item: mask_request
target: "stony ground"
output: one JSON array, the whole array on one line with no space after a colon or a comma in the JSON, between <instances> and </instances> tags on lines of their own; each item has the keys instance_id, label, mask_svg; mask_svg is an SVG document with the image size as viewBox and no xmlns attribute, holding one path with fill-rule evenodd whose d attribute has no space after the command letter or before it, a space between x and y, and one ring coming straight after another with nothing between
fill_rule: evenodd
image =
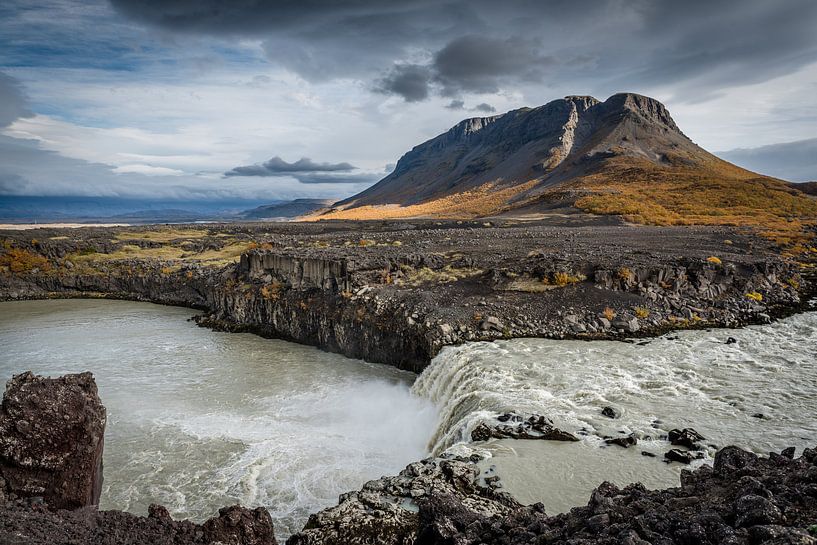
<instances>
[{"instance_id":1,"label":"stony ground","mask_svg":"<svg viewBox=\"0 0 817 545\"><path fill-rule=\"evenodd\" d=\"M209 311L202 323L229 330L246 330L314 345L351 356L420 370L444 345L503 337L620 338L658 333L674 328L729 326L768 320L776 314L797 309L810 285L808 264L817 257L817 249L793 259L780 257L780 248L753 233L725 227L648 227L617 224L608 217L569 215L534 222L494 221L343 222L161 226L3 232L5 254L0 257L0 297L9 299L53 296L100 295L193 306Z\"/></svg>"}]
</instances>

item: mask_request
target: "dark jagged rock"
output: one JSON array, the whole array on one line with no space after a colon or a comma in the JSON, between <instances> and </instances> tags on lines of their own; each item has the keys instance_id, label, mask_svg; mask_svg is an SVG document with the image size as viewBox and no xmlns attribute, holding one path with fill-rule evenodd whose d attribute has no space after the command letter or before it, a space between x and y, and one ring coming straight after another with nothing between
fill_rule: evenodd
<instances>
[{"instance_id":1,"label":"dark jagged rock","mask_svg":"<svg viewBox=\"0 0 817 545\"><path fill-rule=\"evenodd\" d=\"M273 532L272 521L266 509L259 508L252 510L237 506L227 507L220 510L219 515L199 524L188 521L174 521L162 506L151 506L149 516L145 517L119 511L98 511L93 506L72 510L49 510L43 505L31 505L21 500L4 502L0 500L0 543L11 545L51 545L58 544L91 545L277 545Z\"/></svg>"},{"instance_id":2,"label":"dark jagged rock","mask_svg":"<svg viewBox=\"0 0 817 545\"><path fill-rule=\"evenodd\" d=\"M190 544L253 545L276 545L271 517L265 508L248 509L237 505L220 509L219 514L200 525L187 521L173 521L167 509L159 505L151 505L147 518L118 511L98 511L96 507L101 489L103 441L107 413L99 398L93 375L87 372L55 378L43 378L27 372L14 376L8 383L0 413L0 542L4 545L51 545L58 543L77 545L186 545Z\"/></svg>"},{"instance_id":3,"label":"dark jagged rock","mask_svg":"<svg viewBox=\"0 0 817 545\"><path fill-rule=\"evenodd\" d=\"M68 375L58 378L44 378L28 372L15 376L8 382L0 412L0 475L5 483L5 492L22 497L38 497L55 508L75 508L98 504L102 482L102 458L106 420L106 411L98 396L96 384L91 373Z\"/></svg>"},{"instance_id":4,"label":"dark jagged rock","mask_svg":"<svg viewBox=\"0 0 817 545\"><path fill-rule=\"evenodd\" d=\"M664 459L669 462L678 462L684 464L689 464L696 459L699 459L703 457L702 453L695 454L694 452L677 449L672 449L664 454Z\"/></svg>"},{"instance_id":5,"label":"dark jagged rock","mask_svg":"<svg viewBox=\"0 0 817 545\"><path fill-rule=\"evenodd\" d=\"M202 526L205 539L214 543L218 542L228 544L233 543L243 545L276 545L271 517L266 509L260 507L253 510L237 505L221 508L218 517L214 517L206 521Z\"/></svg>"},{"instance_id":6,"label":"dark jagged rock","mask_svg":"<svg viewBox=\"0 0 817 545\"><path fill-rule=\"evenodd\" d=\"M366 483L361 490L341 495L338 505L312 515L302 531L290 537L286 545L410 545L414 543L420 523L418 503L431 496L448 498L450 503L462 507L460 516L481 517L499 516L522 506L510 496L497 490L496 480L481 481L479 468L468 460L435 458L410 464L396 476L383 478Z\"/></svg>"},{"instance_id":7,"label":"dark jagged rock","mask_svg":"<svg viewBox=\"0 0 817 545\"><path fill-rule=\"evenodd\" d=\"M541 415L532 415L527 418L511 413L507 413L496 418L502 423L492 426L484 422L480 423L471 433L471 441L485 441L491 438L532 439L560 441L580 441L577 437L554 426L552 421ZM503 423L510 421L514 424Z\"/></svg>"},{"instance_id":8,"label":"dark jagged rock","mask_svg":"<svg viewBox=\"0 0 817 545\"><path fill-rule=\"evenodd\" d=\"M626 436L606 439L605 442L608 445L615 445L627 448L634 446L639 442L634 434L631 434Z\"/></svg>"},{"instance_id":9,"label":"dark jagged rock","mask_svg":"<svg viewBox=\"0 0 817 545\"><path fill-rule=\"evenodd\" d=\"M692 428L684 428L683 430L673 429L668 434L668 439L672 445L685 447L691 450L700 450L699 442L705 440L704 437Z\"/></svg>"},{"instance_id":10,"label":"dark jagged rock","mask_svg":"<svg viewBox=\"0 0 817 545\"><path fill-rule=\"evenodd\" d=\"M607 406L602 409L601 414L609 418L614 419L618 418L620 415L618 411L612 407L608 406Z\"/></svg>"},{"instance_id":11,"label":"dark jagged rock","mask_svg":"<svg viewBox=\"0 0 817 545\"><path fill-rule=\"evenodd\" d=\"M474 545L481 544L524 545L559 544L582 545L639 545L648 544L675 545L702 544L753 545L763 543L817 545L817 537L810 535L809 529L817 518L817 451L808 448L798 460L782 456L762 458L733 447L727 447L716 455L714 467L704 466L692 472L682 472L681 487L652 491L639 484L632 484L622 489L605 482L593 492L587 505L549 518L540 504L514 509L501 516L488 517L477 514L452 498L443 494L430 494L420 502L420 528L416 545Z\"/></svg>"}]
</instances>

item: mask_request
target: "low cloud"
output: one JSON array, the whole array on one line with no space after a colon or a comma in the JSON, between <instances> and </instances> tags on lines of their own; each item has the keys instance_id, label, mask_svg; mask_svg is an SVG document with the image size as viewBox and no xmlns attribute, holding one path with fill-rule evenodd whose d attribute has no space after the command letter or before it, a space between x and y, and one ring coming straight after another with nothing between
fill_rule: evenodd
<instances>
[{"instance_id":1,"label":"low cloud","mask_svg":"<svg viewBox=\"0 0 817 545\"><path fill-rule=\"evenodd\" d=\"M5 127L22 117L29 117L33 114L29 111L26 98L22 87L18 80L4 73L0 72L0 127Z\"/></svg>"},{"instance_id":2,"label":"low cloud","mask_svg":"<svg viewBox=\"0 0 817 545\"><path fill-rule=\"evenodd\" d=\"M477 105L472 109L475 111L486 113L494 113L496 112L496 108L491 105L487 103L481 103Z\"/></svg>"},{"instance_id":3,"label":"low cloud","mask_svg":"<svg viewBox=\"0 0 817 545\"><path fill-rule=\"evenodd\" d=\"M445 106L448 109L457 111L462 110L467 110L475 112L484 113L496 113L496 108L489 104L484 102L477 105L471 108L466 108L464 101L459 99L453 99L449 104Z\"/></svg>"},{"instance_id":4,"label":"low cloud","mask_svg":"<svg viewBox=\"0 0 817 545\"><path fill-rule=\"evenodd\" d=\"M375 182L379 175L361 172L354 166L347 162L335 163L319 163L305 157L290 163L277 156L263 163L252 165L236 167L224 173L224 177L274 177L279 178L286 177L293 178L304 184L363 184Z\"/></svg>"},{"instance_id":5,"label":"low cloud","mask_svg":"<svg viewBox=\"0 0 817 545\"><path fill-rule=\"evenodd\" d=\"M817 181L817 138L808 139L753 148L745 148L716 153L722 158L753 171L791 181Z\"/></svg>"},{"instance_id":6,"label":"low cloud","mask_svg":"<svg viewBox=\"0 0 817 545\"><path fill-rule=\"evenodd\" d=\"M263 163L252 165L235 167L224 174L226 177L243 176L274 176L304 174L335 172L349 172L357 169L356 167L346 162L336 163L317 163L306 157L302 158L297 161L290 163L284 160L280 156L276 156L271 159Z\"/></svg>"}]
</instances>

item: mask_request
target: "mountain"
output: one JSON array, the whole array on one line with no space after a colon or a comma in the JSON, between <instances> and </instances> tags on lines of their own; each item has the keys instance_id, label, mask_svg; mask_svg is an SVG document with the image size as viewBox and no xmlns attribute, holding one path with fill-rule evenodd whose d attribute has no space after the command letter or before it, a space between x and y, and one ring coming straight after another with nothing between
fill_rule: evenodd
<instances>
[{"instance_id":1,"label":"mountain","mask_svg":"<svg viewBox=\"0 0 817 545\"><path fill-rule=\"evenodd\" d=\"M0 195L0 222L22 223L33 222L43 223L59 221L90 222L160 223L167 222L189 222L203 220L227 220L236 219L236 214L241 210L257 206L265 201L242 199L207 201L136 198L80 196L24 196Z\"/></svg>"},{"instance_id":2,"label":"mountain","mask_svg":"<svg viewBox=\"0 0 817 545\"><path fill-rule=\"evenodd\" d=\"M728 151L716 152L719 157L749 169L768 173L774 176L797 182L804 182L815 179L817 175L817 138L811 138L797 141L774 144L753 148L741 148Z\"/></svg>"},{"instance_id":3,"label":"mountain","mask_svg":"<svg viewBox=\"0 0 817 545\"><path fill-rule=\"evenodd\" d=\"M790 186L808 195L817 196L817 181L810 181L808 182L799 182L791 183Z\"/></svg>"},{"instance_id":4,"label":"mountain","mask_svg":"<svg viewBox=\"0 0 817 545\"><path fill-rule=\"evenodd\" d=\"M725 161L702 149L681 132L664 105L655 99L631 93L615 94L602 103L590 96L569 96L535 108L521 108L501 115L464 120L446 132L413 148L399 160L394 171L369 189L336 204L318 218L372 219L421 216L440 217L480 217L500 215L531 215L555 209L581 210L601 214L618 214L635 222L662 224L742 224L795 215L817 216L817 203L780 180L750 172Z\"/></svg>"},{"instance_id":5,"label":"mountain","mask_svg":"<svg viewBox=\"0 0 817 545\"><path fill-rule=\"evenodd\" d=\"M260 206L253 209L244 211L240 214L243 219L252 220L265 219L292 218L309 214L317 210L330 206L333 202L332 200L316 199L310 199L305 198L273 204Z\"/></svg>"}]
</instances>

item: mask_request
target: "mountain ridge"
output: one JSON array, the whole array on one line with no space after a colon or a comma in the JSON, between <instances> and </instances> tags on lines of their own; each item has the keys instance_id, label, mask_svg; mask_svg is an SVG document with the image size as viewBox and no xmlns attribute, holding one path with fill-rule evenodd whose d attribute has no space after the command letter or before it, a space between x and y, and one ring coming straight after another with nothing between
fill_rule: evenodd
<instances>
[{"instance_id":1,"label":"mountain ridge","mask_svg":"<svg viewBox=\"0 0 817 545\"><path fill-rule=\"evenodd\" d=\"M572 95L535 108L520 108L500 115L465 119L444 133L417 146L401 157L392 173L367 190L335 204L338 209L395 204L405 206L474 189L489 183L499 187L510 187L535 180L539 189L577 177L592 159L598 160L615 154L643 158L655 163L667 162L667 152L679 147L694 155L710 155L691 141L682 133L664 105L654 99L633 93L618 93L602 102L590 96ZM564 172L568 167L579 168L578 172ZM648 144L639 146L646 132Z\"/></svg>"},{"instance_id":2,"label":"mountain ridge","mask_svg":"<svg viewBox=\"0 0 817 545\"><path fill-rule=\"evenodd\" d=\"M782 223L791 218L805 218L809 223L817 217L817 202L786 182L738 167L704 150L683 133L661 101L634 93L617 93L602 102L590 96L573 95L533 108L522 108L489 117L464 119L443 133L414 147L400 158L393 172L361 193L341 201L309 219L381 219L418 217L463 218L529 215L556 209L620 215L632 222L663 225L684 224L759 225L791 230Z\"/></svg>"}]
</instances>

